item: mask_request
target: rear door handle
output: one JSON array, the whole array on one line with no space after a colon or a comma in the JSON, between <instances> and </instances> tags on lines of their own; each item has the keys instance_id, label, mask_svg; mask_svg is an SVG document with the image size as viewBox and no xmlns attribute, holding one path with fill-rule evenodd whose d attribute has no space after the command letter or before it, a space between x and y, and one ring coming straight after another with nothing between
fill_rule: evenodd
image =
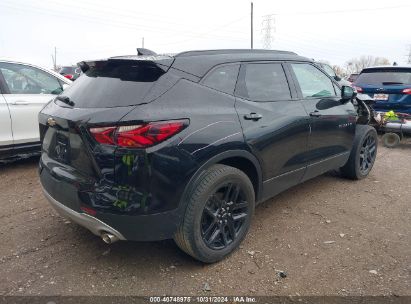
<instances>
[{"instance_id":1,"label":"rear door handle","mask_svg":"<svg viewBox=\"0 0 411 304\"><path fill-rule=\"evenodd\" d=\"M255 113L254 112L249 114L244 115L244 119L249 120L257 121L263 117L261 114Z\"/></svg>"},{"instance_id":2,"label":"rear door handle","mask_svg":"<svg viewBox=\"0 0 411 304\"><path fill-rule=\"evenodd\" d=\"M323 115L318 111L317 110L312 112L311 112L308 114L312 117L319 117Z\"/></svg>"}]
</instances>

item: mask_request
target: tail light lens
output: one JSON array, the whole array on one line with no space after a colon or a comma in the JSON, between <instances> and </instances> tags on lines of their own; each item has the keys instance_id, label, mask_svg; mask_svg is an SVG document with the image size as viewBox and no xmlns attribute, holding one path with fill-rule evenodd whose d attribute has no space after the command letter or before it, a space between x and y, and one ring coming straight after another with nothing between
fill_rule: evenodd
<instances>
[{"instance_id":1,"label":"tail light lens","mask_svg":"<svg viewBox=\"0 0 411 304\"><path fill-rule=\"evenodd\" d=\"M357 92L358 93L362 93L363 91L363 89L362 88L357 86L353 86L353 87Z\"/></svg>"},{"instance_id":2,"label":"tail light lens","mask_svg":"<svg viewBox=\"0 0 411 304\"><path fill-rule=\"evenodd\" d=\"M169 121L152 122L147 124L109 127L104 127L90 128L90 132L96 141L101 144L116 145L121 147L138 148L147 148L158 144L180 132L188 125L188 120L175 120Z\"/></svg>"},{"instance_id":3,"label":"tail light lens","mask_svg":"<svg viewBox=\"0 0 411 304\"><path fill-rule=\"evenodd\" d=\"M114 135L116 128L117 127L102 127L98 128L91 128L90 131L93 136L98 143L105 144L114 145Z\"/></svg>"},{"instance_id":4,"label":"tail light lens","mask_svg":"<svg viewBox=\"0 0 411 304\"><path fill-rule=\"evenodd\" d=\"M64 75L64 77L71 80L72 78L73 80L73 75L71 74L68 74Z\"/></svg>"},{"instance_id":5,"label":"tail light lens","mask_svg":"<svg viewBox=\"0 0 411 304\"><path fill-rule=\"evenodd\" d=\"M90 215L95 216L97 213L97 211L91 208L83 206L81 206L80 209L84 212Z\"/></svg>"},{"instance_id":6,"label":"tail light lens","mask_svg":"<svg viewBox=\"0 0 411 304\"><path fill-rule=\"evenodd\" d=\"M404 94L411 95L411 88L407 88L403 90L402 93Z\"/></svg>"}]
</instances>

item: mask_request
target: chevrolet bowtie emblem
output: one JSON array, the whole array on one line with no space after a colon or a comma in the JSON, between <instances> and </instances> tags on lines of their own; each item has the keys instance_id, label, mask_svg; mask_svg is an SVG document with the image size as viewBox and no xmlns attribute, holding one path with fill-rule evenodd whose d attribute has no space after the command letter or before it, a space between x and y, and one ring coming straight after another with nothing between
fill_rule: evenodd
<instances>
[{"instance_id":1,"label":"chevrolet bowtie emblem","mask_svg":"<svg viewBox=\"0 0 411 304\"><path fill-rule=\"evenodd\" d=\"M56 125L56 121L54 119L50 117L50 118L47 119L47 124L50 126L55 126Z\"/></svg>"}]
</instances>

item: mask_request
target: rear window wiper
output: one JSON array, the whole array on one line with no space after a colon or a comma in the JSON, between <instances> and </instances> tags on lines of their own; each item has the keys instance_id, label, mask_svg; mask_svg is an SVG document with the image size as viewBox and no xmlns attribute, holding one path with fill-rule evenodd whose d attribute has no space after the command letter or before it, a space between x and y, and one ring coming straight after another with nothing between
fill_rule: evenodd
<instances>
[{"instance_id":1,"label":"rear window wiper","mask_svg":"<svg viewBox=\"0 0 411 304\"><path fill-rule=\"evenodd\" d=\"M399 82L382 82L382 85L402 85L405 83Z\"/></svg>"},{"instance_id":2,"label":"rear window wiper","mask_svg":"<svg viewBox=\"0 0 411 304\"><path fill-rule=\"evenodd\" d=\"M73 106L76 104L72 101L71 101L69 97L60 95L56 97L57 100L62 101L62 102L67 104L68 105Z\"/></svg>"}]
</instances>

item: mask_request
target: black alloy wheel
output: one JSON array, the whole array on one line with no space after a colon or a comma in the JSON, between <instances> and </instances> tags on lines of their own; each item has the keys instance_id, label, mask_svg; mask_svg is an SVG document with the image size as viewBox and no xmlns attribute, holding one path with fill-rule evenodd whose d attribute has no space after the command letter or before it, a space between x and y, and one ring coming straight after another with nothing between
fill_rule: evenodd
<instances>
[{"instance_id":1,"label":"black alloy wheel","mask_svg":"<svg viewBox=\"0 0 411 304\"><path fill-rule=\"evenodd\" d=\"M342 175L348 178L356 180L362 179L368 176L375 162L377 154L378 144L378 138L376 130L372 127L368 125L357 125L354 140L349 157L345 165L340 168Z\"/></svg>"},{"instance_id":2,"label":"black alloy wheel","mask_svg":"<svg viewBox=\"0 0 411 304\"><path fill-rule=\"evenodd\" d=\"M360 156L360 170L361 174L366 175L370 171L375 160L376 154L376 148L377 144L375 138L372 134L369 134L364 140L361 148L360 151L359 158Z\"/></svg>"},{"instance_id":3,"label":"black alloy wheel","mask_svg":"<svg viewBox=\"0 0 411 304\"><path fill-rule=\"evenodd\" d=\"M215 193L210 196L204 207L201 222L201 235L204 242L208 247L214 250L219 250L225 248L235 241L243 227L249 212L249 203L245 200L245 196L238 183L229 183L219 188Z\"/></svg>"},{"instance_id":4,"label":"black alloy wheel","mask_svg":"<svg viewBox=\"0 0 411 304\"><path fill-rule=\"evenodd\" d=\"M175 234L174 239L177 245L185 252L198 260L207 263L213 263L221 260L236 250L245 237L250 226L255 207L255 196L253 184L244 172L236 168L229 166L220 164L216 164L202 172L198 179L194 181L192 186L189 186L187 194L187 205L182 222Z\"/></svg>"}]
</instances>

